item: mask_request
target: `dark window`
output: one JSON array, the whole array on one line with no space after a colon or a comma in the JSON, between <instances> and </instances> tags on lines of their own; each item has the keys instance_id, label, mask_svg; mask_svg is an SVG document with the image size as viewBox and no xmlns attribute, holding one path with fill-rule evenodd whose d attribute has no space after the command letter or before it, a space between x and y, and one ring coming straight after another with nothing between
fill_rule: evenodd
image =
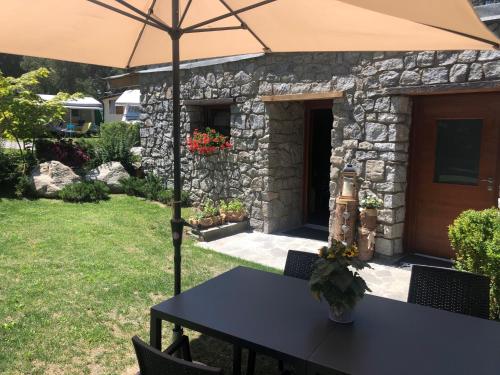
<instances>
[{"instance_id":1,"label":"dark window","mask_svg":"<svg viewBox=\"0 0 500 375\"><path fill-rule=\"evenodd\" d=\"M227 137L230 137L230 106L215 106L213 107L207 106L202 109L202 123L197 123L191 126L191 133L195 129L202 131L207 127L214 129L221 134Z\"/></svg>"},{"instance_id":2,"label":"dark window","mask_svg":"<svg viewBox=\"0 0 500 375\"><path fill-rule=\"evenodd\" d=\"M123 115L124 111L124 107L122 106L115 105L115 114L119 115Z\"/></svg>"},{"instance_id":3,"label":"dark window","mask_svg":"<svg viewBox=\"0 0 500 375\"><path fill-rule=\"evenodd\" d=\"M461 120L437 120L437 134L435 164L434 182L439 183L443 183L469 185L477 185L479 173L482 120L478 119L465 119Z\"/></svg>"}]
</instances>

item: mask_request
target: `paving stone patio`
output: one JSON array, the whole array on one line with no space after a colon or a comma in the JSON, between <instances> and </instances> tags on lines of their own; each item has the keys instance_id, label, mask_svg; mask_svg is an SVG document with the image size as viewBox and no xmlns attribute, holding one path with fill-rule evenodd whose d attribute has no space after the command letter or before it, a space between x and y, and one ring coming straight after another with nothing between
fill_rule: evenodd
<instances>
[{"instance_id":1,"label":"paving stone patio","mask_svg":"<svg viewBox=\"0 0 500 375\"><path fill-rule=\"evenodd\" d=\"M326 245L326 242L289 236L282 234L266 234L259 232L246 232L209 242L199 242L199 246L225 254L272 267L279 269L283 269L285 264L288 249L315 252L322 246ZM410 276L409 268L400 268L373 262L371 262L372 269L366 269L361 272L373 294L397 300L406 301Z\"/></svg>"}]
</instances>

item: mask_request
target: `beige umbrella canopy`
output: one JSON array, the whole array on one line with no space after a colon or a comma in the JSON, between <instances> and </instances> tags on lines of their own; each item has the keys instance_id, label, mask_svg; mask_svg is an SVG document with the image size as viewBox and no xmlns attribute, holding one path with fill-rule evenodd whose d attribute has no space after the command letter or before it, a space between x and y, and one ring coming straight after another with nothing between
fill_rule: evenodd
<instances>
[{"instance_id":1,"label":"beige umbrella canopy","mask_svg":"<svg viewBox=\"0 0 500 375\"><path fill-rule=\"evenodd\" d=\"M391 0L280 0L273 1L241 0L179 0L180 16L190 7L180 26L187 31L182 35L180 60L187 60L267 51L278 52L307 51L367 51L489 49L499 42L477 17L468 0L421 0L417 1ZM119 67L127 67L170 62L172 54L170 36L161 29L161 24L172 26L172 0L127 0L129 7L121 0L16 0L3 2L0 17L0 51L4 52ZM190 28L207 20L259 3L263 5L242 13L200 26L199 31L217 28L232 28L213 32L193 32ZM140 20L149 14L149 23L145 26ZM118 12L125 12L138 18L129 18Z\"/></svg>"},{"instance_id":2,"label":"beige umbrella canopy","mask_svg":"<svg viewBox=\"0 0 500 375\"><path fill-rule=\"evenodd\" d=\"M0 17L0 52L127 68L144 65L172 62L173 112L174 198L172 224L172 234L174 245L175 281L174 294L181 293L180 279L181 264L180 249L184 222L181 218L180 201L180 122L179 61L260 52L435 50L484 49L498 48L499 41L480 21L468 0L183 0L11 0L2 2ZM176 336L182 333L181 327L175 326Z\"/></svg>"}]
</instances>

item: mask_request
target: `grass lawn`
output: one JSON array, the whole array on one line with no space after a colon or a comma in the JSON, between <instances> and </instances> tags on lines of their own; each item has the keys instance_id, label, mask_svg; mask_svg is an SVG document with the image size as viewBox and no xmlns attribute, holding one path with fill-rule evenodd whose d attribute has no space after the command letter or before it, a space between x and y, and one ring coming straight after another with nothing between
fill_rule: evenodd
<instances>
[{"instance_id":1,"label":"grass lawn","mask_svg":"<svg viewBox=\"0 0 500 375\"><path fill-rule=\"evenodd\" d=\"M97 204L74 204L42 199L35 201L0 199L0 374L135 374L135 360L130 340L134 333L148 340L150 306L171 296L173 289L173 253L169 226L170 210L153 203L126 196L115 196L109 201ZM253 264L196 247L188 238L183 245L183 290L192 287L240 264L266 269ZM226 368L226 373L230 373L230 347L192 332L187 332L193 340L193 355L195 359ZM264 374L277 373L274 362L258 357L258 373ZM171 326L166 324L165 341L170 338Z\"/></svg>"}]
</instances>

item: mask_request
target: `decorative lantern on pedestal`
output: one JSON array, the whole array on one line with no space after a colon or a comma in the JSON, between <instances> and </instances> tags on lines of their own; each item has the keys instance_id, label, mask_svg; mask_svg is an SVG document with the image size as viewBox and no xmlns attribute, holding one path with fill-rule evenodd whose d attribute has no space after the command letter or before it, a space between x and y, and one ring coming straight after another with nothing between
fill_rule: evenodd
<instances>
[{"instance_id":1,"label":"decorative lantern on pedestal","mask_svg":"<svg viewBox=\"0 0 500 375\"><path fill-rule=\"evenodd\" d=\"M344 243L348 246L353 245L354 241L355 228L357 216L357 204L356 171L349 163L342 172L342 190L340 195L336 200L335 221L334 223L333 238Z\"/></svg>"},{"instance_id":2,"label":"decorative lantern on pedestal","mask_svg":"<svg viewBox=\"0 0 500 375\"><path fill-rule=\"evenodd\" d=\"M342 188L341 197L346 198L356 198L356 172L352 165L348 164L342 172Z\"/></svg>"}]
</instances>

